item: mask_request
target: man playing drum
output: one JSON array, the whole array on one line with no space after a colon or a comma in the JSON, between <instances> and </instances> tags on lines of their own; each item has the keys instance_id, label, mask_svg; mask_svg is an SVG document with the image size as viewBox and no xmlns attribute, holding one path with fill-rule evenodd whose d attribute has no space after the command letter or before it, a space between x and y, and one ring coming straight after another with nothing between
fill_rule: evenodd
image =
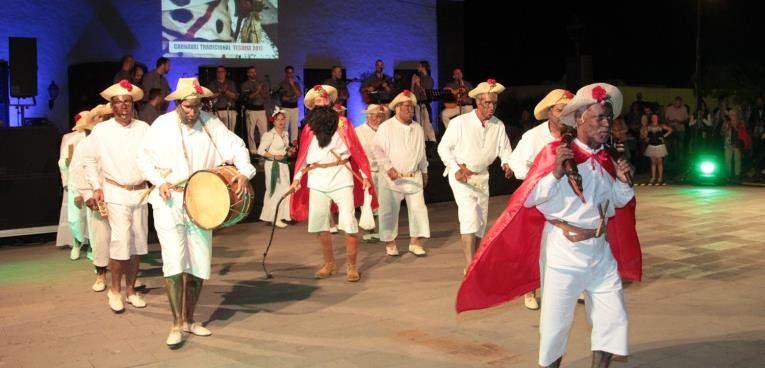
<instances>
[{"instance_id":1,"label":"man playing drum","mask_svg":"<svg viewBox=\"0 0 765 368\"><path fill-rule=\"evenodd\" d=\"M200 323L194 322L193 313L201 291L203 281L210 278L212 250L212 232L198 227L184 209L184 187L189 177L196 171L214 168L225 163L233 163L240 173L232 182L232 189L239 195L249 187L249 179L255 175L255 169L251 163L247 149L242 139L232 133L216 116L200 111L201 98L212 96L212 91L200 86L196 78L179 78L175 92L166 97L167 101L176 100L176 109L159 117L150 128L139 154L140 167L144 175L156 188L148 196L153 208L155 227L160 241L163 261L163 272L166 282L166 289L174 320L166 344L174 348L183 341L182 332L192 333L198 336L208 336L212 333Z\"/></svg>"}]
</instances>

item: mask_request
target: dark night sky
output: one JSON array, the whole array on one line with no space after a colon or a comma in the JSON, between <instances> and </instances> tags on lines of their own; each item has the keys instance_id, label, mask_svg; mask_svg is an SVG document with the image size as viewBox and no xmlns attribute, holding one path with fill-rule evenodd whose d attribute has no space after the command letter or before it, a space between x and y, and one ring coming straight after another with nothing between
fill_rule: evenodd
<instances>
[{"instance_id":1,"label":"dark night sky","mask_svg":"<svg viewBox=\"0 0 765 368\"><path fill-rule=\"evenodd\" d=\"M566 57L576 54L574 44L568 30L578 16L584 26L582 33L581 54L592 54L594 79L604 81L617 80L632 84L678 87L690 87L695 66L696 0L571 2L561 3L534 0L508 3L514 9L507 13L493 12L497 3L484 1L465 1L465 66L467 79L480 80L490 76L510 84L520 85L562 80L566 67ZM702 0L702 64L753 62L762 64L765 59L765 6L762 1L722 0ZM512 57L498 57L500 51Z\"/></svg>"}]
</instances>

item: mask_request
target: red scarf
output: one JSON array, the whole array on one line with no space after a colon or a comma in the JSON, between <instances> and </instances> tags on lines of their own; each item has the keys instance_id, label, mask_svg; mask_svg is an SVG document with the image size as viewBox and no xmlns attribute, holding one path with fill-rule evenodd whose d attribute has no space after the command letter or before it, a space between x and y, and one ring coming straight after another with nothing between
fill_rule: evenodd
<instances>
[{"instance_id":1,"label":"red scarf","mask_svg":"<svg viewBox=\"0 0 765 368\"><path fill-rule=\"evenodd\" d=\"M523 206L529 194L539 180L551 172L555 164L555 152L560 144L559 140L547 145L537 156L525 180L510 198L506 208L483 239L481 247L471 263L457 295L456 308L458 313L466 311L491 307L511 300L535 289L540 286L539 258L542 232L546 220L541 212L535 207L527 208ZM623 278L640 281L642 274L642 256L635 226L635 211L636 201L634 197L624 207L616 209L615 216L609 219L607 226L607 236L620 273ZM615 166L605 149L590 154L572 143L575 161L579 164L592 157L593 168L596 163L611 176L615 177Z\"/></svg>"}]
</instances>

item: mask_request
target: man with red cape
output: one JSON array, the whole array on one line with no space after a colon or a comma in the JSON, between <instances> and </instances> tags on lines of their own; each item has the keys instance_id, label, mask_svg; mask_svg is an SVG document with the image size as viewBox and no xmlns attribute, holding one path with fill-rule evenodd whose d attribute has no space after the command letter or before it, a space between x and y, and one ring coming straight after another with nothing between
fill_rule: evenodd
<instances>
[{"instance_id":1,"label":"man with red cape","mask_svg":"<svg viewBox=\"0 0 765 368\"><path fill-rule=\"evenodd\" d=\"M369 190L373 196L372 207L376 209L377 203L374 188L370 183L371 173L368 159L358 139L353 126L346 117L338 116L337 112L330 107L337 97L337 90L333 87L325 85L317 85L305 94L304 105L311 111L305 120L306 124L301 134L299 151L295 166L295 173L291 188L295 193L291 199L291 218L296 221L308 220L308 232L317 233L321 245L324 263L321 269L315 274L315 278L327 278L335 273L336 267L330 230L331 208L338 213L338 228L345 232L346 252L346 279L350 282L355 282L361 279L357 268L358 226L355 216L355 209L363 204L364 190Z\"/></svg>"},{"instance_id":2,"label":"man with red cape","mask_svg":"<svg viewBox=\"0 0 765 368\"><path fill-rule=\"evenodd\" d=\"M620 113L623 101L621 92L615 87L605 83L596 83L580 89L562 112L561 122L577 128L576 139L568 146L558 140L545 147L536 158L524 182L511 197L507 207L484 239L482 246L469 268L458 293L456 307L458 312L486 308L506 302L540 286L541 278L542 294L539 365L543 367L558 367L564 354L578 294L584 292L588 316L592 326L593 367L608 367L613 355L627 356L627 320L621 279L640 280L642 272L641 251L635 228L635 205L634 192L628 184L629 165L624 161L614 162L604 147L614 115ZM564 175L564 161L573 159L582 178L580 199Z\"/></svg>"}]
</instances>

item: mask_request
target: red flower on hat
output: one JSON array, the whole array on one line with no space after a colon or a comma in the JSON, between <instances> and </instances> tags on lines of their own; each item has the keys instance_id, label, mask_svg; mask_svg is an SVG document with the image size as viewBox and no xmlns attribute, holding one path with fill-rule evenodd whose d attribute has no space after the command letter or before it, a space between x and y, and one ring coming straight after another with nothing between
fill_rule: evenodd
<instances>
[{"instance_id":1,"label":"red flower on hat","mask_svg":"<svg viewBox=\"0 0 765 368\"><path fill-rule=\"evenodd\" d=\"M197 94L201 95L202 93L203 95L203 89L199 83L198 80L194 80L193 82L193 86Z\"/></svg>"},{"instance_id":2,"label":"red flower on hat","mask_svg":"<svg viewBox=\"0 0 765 368\"><path fill-rule=\"evenodd\" d=\"M600 102L607 98L607 93L605 89L601 86L599 85L595 87L594 87L592 91L592 98Z\"/></svg>"},{"instance_id":3,"label":"red flower on hat","mask_svg":"<svg viewBox=\"0 0 765 368\"><path fill-rule=\"evenodd\" d=\"M571 98L572 100L574 96L572 92L565 90L564 93L565 98L570 100Z\"/></svg>"},{"instance_id":4,"label":"red flower on hat","mask_svg":"<svg viewBox=\"0 0 765 368\"><path fill-rule=\"evenodd\" d=\"M381 112L385 112L386 108L385 110L385 106L381 105L379 105L378 110Z\"/></svg>"},{"instance_id":5,"label":"red flower on hat","mask_svg":"<svg viewBox=\"0 0 765 368\"><path fill-rule=\"evenodd\" d=\"M322 89L321 85L315 85L313 88L313 90L317 91L321 91Z\"/></svg>"},{"instance_id":6,"label":"red flower on hat","mask_svg":"<svg viewBox=\"0 0 765 368\"><path fill-rule=\"evenodd\" d=\"M402 91L402 94L406 97L410 97L411 93L411 91L406 89Z\"/></svg>"},{"instance_id":7,"label":"red flower on hat","mask_svg":"<svg viewBox=\"0 0 765 368\"><path fill-rule=\"evenodd\" d=\"M119 82L119 84L120 86L130 92L132 91L133 85L127 80L124 79Z\"/></svg>"},{"instance_id":8,"label":"red flower on hat","mask_svg":"<svg viewBox=\"0 0 765 368\"><path fill-rule=\"evenodd\" d=\"M76 122L80 120L81 119L81 115L80 114L76 114L74 117L74 121Z\"/></svg>"},{"instance_id":9,"label":"red flower on hat","mask_svg":"<svg viewBox=\"0 0 765 368\"><path fill-rule=\"evenodd\" d=\"M495 79L490 79L492 78L488 79L487 79L486 83L491 84L489 85L493 85L497 83Z\"/></svg>"}]
</instances>

